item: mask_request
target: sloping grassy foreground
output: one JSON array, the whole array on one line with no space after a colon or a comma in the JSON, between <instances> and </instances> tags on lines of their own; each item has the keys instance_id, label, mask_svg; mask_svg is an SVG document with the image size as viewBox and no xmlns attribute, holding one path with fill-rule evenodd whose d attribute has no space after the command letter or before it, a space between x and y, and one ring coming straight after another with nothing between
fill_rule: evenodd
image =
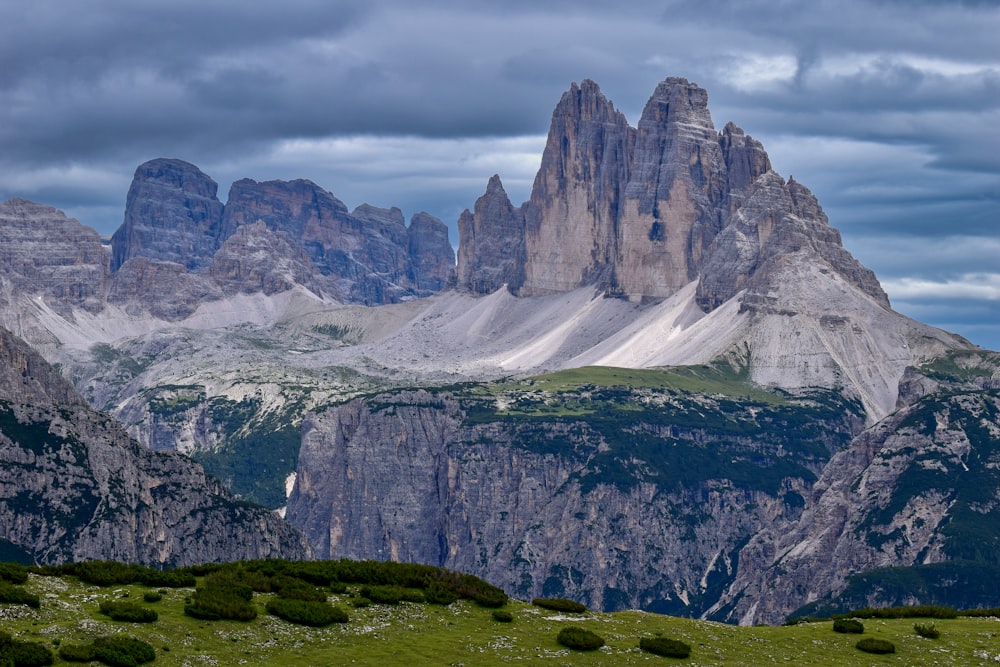
<instances>
[{"instance_id":1,"label":"sloping grassy foreground","mask_svg":"<svg viewBox=\"0 0 1000 667\"><path fill-rule=\"evenodd\" d=\"M784 627L738 627L639 612L562 614L512 600L505 607L515 618L510 624L494 621L491 610L462 599L447 606L413 603L354 608L358 587L349 585L347 593L328 597L350 613L350 622L315 628L295 625L266 614L264 606L272 594L253 595L259 614L254 621L202 621L183 615L183 605L194 589L165 589L161 602L145 603L142 594L152 590L140 585L100 587L80 583L75 577L31 576L24 588L40 597L40 608L0 603L0 628L21 640L41 642L57 653L61 643L87 643L97 636L123 633L151 643L157 652L153 665L380 665L466 665L527 664L578 665L678 664L689 665L940 665L996 665L1000 660L1000 619L970 618L934 621L942 636L934 641L915 634L912 620L865 620L865 637L887 638L896 645L896 654L881 656L862 653L853 647L860 636L834 633L830 622ZM98 612L100 601L125 598L158 611L159 620L147 624L114 622ZM600 650L585 653L569 651L555 642L559 631L570 624L602 635L607 645ZM689 659L669 659L642 652L638 647L639 638L659 635L682 640L693 648Z\"/></svg>"}]
</instances>

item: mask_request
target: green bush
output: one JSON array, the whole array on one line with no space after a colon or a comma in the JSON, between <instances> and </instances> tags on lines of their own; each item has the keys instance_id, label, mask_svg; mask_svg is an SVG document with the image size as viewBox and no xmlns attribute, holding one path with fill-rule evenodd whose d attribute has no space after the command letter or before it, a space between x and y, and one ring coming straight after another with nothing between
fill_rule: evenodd
<instances>
[{"instance_id":1,"label":"green bush","mask_svg":"<svg viewBox=\"0 0 1000 667\"><path fill-rule=\"evenodd\" d=\"M430 583L423 593L427 603L446 606L451 604L457 600L457 596L454 591L440 582L435 581Z\"/></svg>"},{"instance_id":2,"label":"green bush","mask_svg":"<svg viewBox=\"0 0 1000 667\"><path fill-rule=\"evenodd\" d=\"M641 638L639 646L641 650L660 656L678 658L688 658L691 652L691 647L683 641L673 639L658 637L653 638Z\"/></svg>"},{"instance_id":3,"label":"green bush","mask_svg":"<svg viewBox=\"0 0 1000 667\"><path fill-rule=\"evenodd\" d=\"M864 652L875 654L890 654L895 652L895 647L891 642L886 640L873 638L865 638L856 643L856 648Z\"/></svg>"},{"instance_id":4,"label":"green bush","mask_svg":"<svg viewBox=\"0 0 1000 667\"><path fill-rule=\"evenodd\" d=\"M571 626L562 629L557 636L557 642L561 645L565 646L570 649L584 651L596 650L605 645L604 639L598 635L592 632L579 627Z\"/></svg>"},{"instance_id":5,"label":"green bush","mask_svg":"<svg viewBox=\"0 0 1000 667\"><path fill-rule=\"evenodd\" d=\"M903 606L879 608L867 607L850 612L843 617L891 619L914 618L927 618L952 619L957 617L958 613L954 608L937 605L917 605L913 606Z\"/></svg>"},{"instance_id":6,"label":"green bush","mask_svg":"<svg viewBox=\"0 0 1000 667\"><path fill-rule=\"evenodd\" d=\"M495 621L503 623L509 623L513 621L513 617L512 613L507 611L501 610L494 610L492 613L492 617Z\"/></svg>"},{"instance_id":7,"label":"green bush","mask_svg":"<svg viewBox=\"0 0 1000 667\"><path fill-rule=\"evenodd\" d=\"M253 620L257 615L257 610L255 606L242 596L237 594L230 589L222 588L204 588L196 591L184 608L184 613L189 616L204 620L215 620L224 619L246 621Z\"/></svg>"},{"instance_id":8,"label":"green bush","mask_svg":"<svg viewBox=\"0 0 1000 667\"><path fill-rule=\"evenodd\" d=\"M359 597L351 601L351 605L356 608L365 608L371 606L372 601L368 599L363 597Z\"/></svg>"},{"instance_id":9,"label":"green bush","mask_svg":"<svg viewBox=\"0 0 1000 667\"><path fill-rule=\"evenodd\" d=\"M939 639L941 632L936 628L934 623L924 624L917 623L913 626L916 633L923 637L931 639Z\"/></svg>"},{"instance_id":10,"label":"green bush","mask_svg":"<svg viewBox=\"0 0 1000 667\"><path fill-rule=\"evenodd\" d=\"M401 586L362 586L359 591L361 597L368 598L372 603L395 605L402 601L414 602L419 603L425 602L425 597L423 593L419 591L405 588Z\"/></svg>"},{"instance_id":11,"label":"green bush","mask_svg":"<svg viewBox=\"0 0 1000 667\"><path fill-rule=\"evenodd\" d=\"M502 607L507 604L509 598L502 590L494 588L490 589L483 588L476 591L470 598L479 605L488 608L497 608Z\"/></svg>"},{"instance_id":12,"label":"green bush","mask_svg":"<svg viewBox=\"0 0 1000 667\"><path fill-rule=\"evenodd\" d=\"M151 645L141 640L129 637L116 636L95 639L93 645L96 659L101 662L112 667L134 667L155 660L155 651Z\"/></svg>"},{"instance_id":13,"label":"green bush","mask_svg":"<svg viewBox=\"0 0 1000 667\"><path fill-rule=\"evenodd\" d=\"M23 604L36 609L40 607L40 600L38 596L27 591L21 586L10 584L0 579L0 602L4 603L19 604Z\"/></svg>"},{"instance_id":14,"label":"green bush","mask_svg":"<svg viewBox=\"0 0 1000 667\"><path fill-rule=\"evenodd\" d=\"M105 615L116 621L120 621L138 623L146 623L155 622L158 618L157 612L151 609L142 607L135 603L127 601L110 601L106 600L101 602L99 606L100 612Z\"/></svg>"},{"instance_id":15,"label":"green bush","mask_svg":"<svg viewBox=\"0 0 1000 667\"><path fill-rule=\"evenodd\" d=\"M38 642L11 640L5 650L0 648L0 661L5 653L13 667L43 667L54 664L54 656L50 649Z\"/></svg>"},{"instance_id":16,"label":"green bush","mask_svg":"<svg viewBox=\"0 0 1000 667\"><path fill-rule=\"evenodd\" d=\"M91 662L96 659L96 653L93 644L62 644L59 649L59 657L66 662Z\"/></svg>"},{"instance_id":17,"label":"green bush","mask_svg":"<svg viewBox=\"0 0 1000 667\"><path fill-rule=\"evenodd\" d=\"M28 578L28 573L23 566L13 563L6 563L0 563L0 580L15 584L23 584L27 582Z\"/></svg>"},{"instance_id":18,"label":"green bush","mask_svg":"<svg viewBox=\"0 0 1000 667\"><path fill-rule=\"evenodd\" d=\"M840 633L862 634L864 630L863 624L859 621L855 619L838 618L833 621L833 631Z\"/></svg>"},{"instance_id":19,"label":"green bush","mask_svg":"<svg viewBox=\"0 0 1000 667\"><path fill-rule=\"evenodd\" d=\"M162 593L155 591L147 591L143 593L143 598L145 602L153 603L161 601L163 597Z\"/></svg>"},{"instance_id":20,"label":"green bush","mask_svg":"<svg viewBox=\"0 0 1000 667\"><path fill-rule=\"evenodd\" d=\"M292 599L276 598L269 601L266 606L268 613L295 624L317 627L322 627L335 623L345 623L349 620L347 612L326 602Z\"/></svg>"},{"instance_id":21,"label":"green bush","mask_svg":"<svg viewBox=\"0 0 1000 667\"><path fill-rule=\"evenodd\" d=\"M321 602L326 602L327 598L327 593L313 585L297 578L280 575L272 579L273 589L280 598L308 601Z\"/></svg>"},{"instance_id":22,"label":"green bush","mask_svg":"<svg viewBox=\"0 0 1000 667\"><path fill-rule=\"evenodd\" d=\"M581 613L587 611L586 605L570 600L562 598L536 598L532 600L532 604L543 608L555 611L574 613Z\"/></svg>"}]
</instances>

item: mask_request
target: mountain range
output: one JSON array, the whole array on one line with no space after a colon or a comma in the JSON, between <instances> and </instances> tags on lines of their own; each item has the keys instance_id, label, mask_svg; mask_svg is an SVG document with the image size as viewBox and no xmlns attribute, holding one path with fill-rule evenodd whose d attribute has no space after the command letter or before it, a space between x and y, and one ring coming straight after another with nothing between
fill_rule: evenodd
<instances>
[{"instance_id":1,"label":"mountain range","mask_svg":"<svg viewBox=\"0 0 1000 667\"><path fill-rule=\"evenodd\" d=\"M400 211L363 205L353 210L311 181L236 181L222 204L213 179L183 160L155 159L138 167L126 199L124 221L109 242L51 207L16 199L0 204L0 324L32 346L72 384L44 405L88 404L113 416L147 450L187 453L241 498L277 509L304 535L314 556L415 560L473 572L519 596L560 595L608 609L635 607L744 623L775 622L802 607L833 609L850 597L871 602L949 599L995 607L995 593L970 590L977 576L1000 569L1000 533L995 468L1000 356L895 312L874 274L851 256L809 189L773 170L764 147L732 122L716 131L704 90L682 78L660 82L634 128L591 80L572 85L557 104L530 200L514 207L497 175L458 221L460 248L453 252L444 223L423 212L406 221ZM292 546L296 537L258 519L260 531ZM10 529L3 538L39 558L37 550ZM99 543L59 555L105 557ZM903 573L917 584L902 592L888 585ZM136 550L135 560L169 562Z\"/></svg>"}]
</instances>

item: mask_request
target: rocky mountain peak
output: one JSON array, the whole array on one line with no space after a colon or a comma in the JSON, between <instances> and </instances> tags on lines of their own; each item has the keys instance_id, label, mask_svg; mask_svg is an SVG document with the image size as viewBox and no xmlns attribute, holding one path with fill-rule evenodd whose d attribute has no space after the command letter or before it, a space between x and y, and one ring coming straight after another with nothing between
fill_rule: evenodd
<instances>
[{"instance_id":1,"label":"rocky mountain peak","mask_svg":"<svg viewBox=\"0 0 1000 667\"><path fill-rule=\"evenodd\" d=\"M524 219L521 209L513 207L498 175L494 175L489 180L486 191L475 203L474 212L465 209L458 221L460 239L457 272L457 283L460 288L481 294L492 293L504 285L515 292L523 282Z\"/></svg>"},{"instance_id":2,"label":"rocky mountain peak","mask_svg":"<svg viewBox=\"0 0 1000 667\"><path fill-rule=\"evenodd\" d=\"M159 261L175 262L196 273L205 270L220 242L223 205L216 197L218 185L194 165L180 160L159 158L145 163L137 168L126 199L126 208L123 224L112 236L111 270L116 271L132 257L145 257Z\"/></svg>"}]
</instances>

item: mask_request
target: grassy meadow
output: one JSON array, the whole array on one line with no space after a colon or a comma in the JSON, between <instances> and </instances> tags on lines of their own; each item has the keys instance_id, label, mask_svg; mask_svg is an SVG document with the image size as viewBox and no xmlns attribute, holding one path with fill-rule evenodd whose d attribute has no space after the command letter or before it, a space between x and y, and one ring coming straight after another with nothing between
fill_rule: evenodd
<instances>
[{"instance_id":1,"label":"grassy meadow","mask_svg":"<svg viewBox=\"0 0 1000 667\"><path fill-rule=\"evenodd\" d=\"M464 599L446 606L407 602L356 607L358 586L348 586L345 594L329 594L329 600L349 612L349 621L318 628L295 625L267 614L263 607L273 594L257 593L252 597L259 614L253 621L200 620L186 616L182 609L193 588L162 589L163 600L145 603L142 594L155 590L141 585L100 587L82 583L73 576L31 576L23 588L40 597L40 608L0 603L0 628L19 640L43 643L56 654L62 643L86 643L101 635L126 634L152 644L157 655L152 665L170 666L231 665L380 665L465 665L529 664L572 665L630 665L634 664L850 666L893 665L995 665L1000 663L1000 618L964 618L934 621L942 636L929 640L914 633L914 619L864 620L864 635L835 634L830 621L783 627L742 627L635 612L569 614L545 610L513 599L503 608L514 616L511 623L494 621L491 610ZM126 598L158 612L158 620L152 623L115 622L98 612L100 601ZM566 626L579 626L599 634L607 643L600 651L572 652L556 643L557 633ZM639 650L639 638L659 636L682 640L693 648L688 659L664 658ZM861 636L887 639L897 647L893 655L871 655L853 648Z\"/></svg>"}]
</instances>

